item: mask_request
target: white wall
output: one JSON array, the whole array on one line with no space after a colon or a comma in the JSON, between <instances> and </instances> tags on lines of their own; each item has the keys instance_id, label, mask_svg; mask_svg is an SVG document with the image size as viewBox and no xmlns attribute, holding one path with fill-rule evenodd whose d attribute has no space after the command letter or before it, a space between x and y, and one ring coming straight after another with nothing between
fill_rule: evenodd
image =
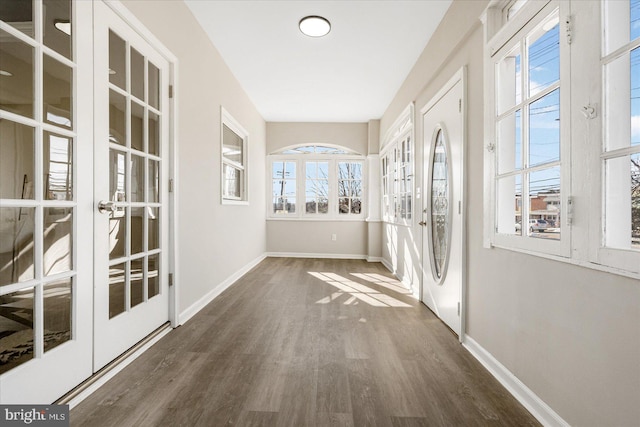
<instances>
[{"instance_id":1,"label":"white wall","mask_svg":"<svg viewBox=\"0 0 640 427\"><path fill-rule=\"evenodd\" d=\"M145 1L126 0L122 2L179 60L179 79L175 88L178 99L178 152L179 174L176 180L179 199L178 212L180 287L179 304L182 312L243 267L264 253L266 248L265 199L264 181L265 171L265 123L260 115L192 14L182 1L149 0ZM249 206L222 206L220 202L220 108L221 104L249 133L248 160Z\"/></svg>"},{"instance_id":2,"label":"white wall","mask_svg":"<svg viewBox=\"0 0 640 427\"><path fill-rule=\"evenodd\" d=\"M368 253L368 228L364 220L358 221L302 221L277 219L267 221L267 252L286 254L295 253L360 257L366 257ZM368 151L369 124L365 123L303 123L269 122L266 126L267 153L273 153L285 147L298 144L319 144L340 145L366 156ZM338 238L334 241L330 240L334 233Z\"/></svg>"},{"instance_id":3,"label":"white wall","mask_svg":"<svg viewBox=\"0 0 640 427\"><path fill-rule=\"evenodd\" d=\"M458 0L453 3L443 21L381 120L382 136L408 102L415 100L417 112L461 66L468 65L468 245L467 254L469 262L468 278L467 333L571 425L592 426L638 426L640 412L640 282L636 280L537 257L498 249L484 249L482 245L483 213L483 38L478 19L487 2ZM416 251L403 252L397 259L387 247L421 247L421 231L386 225L383 235L386 261L398 266L400 274L410 276L410 270L421 261ZM422 141L421 117L416 118L416 141ZM419 163L417 181L421 183L423 172ZM417 159L425 151L417 147Z\"/></svg>"}]
</instances>

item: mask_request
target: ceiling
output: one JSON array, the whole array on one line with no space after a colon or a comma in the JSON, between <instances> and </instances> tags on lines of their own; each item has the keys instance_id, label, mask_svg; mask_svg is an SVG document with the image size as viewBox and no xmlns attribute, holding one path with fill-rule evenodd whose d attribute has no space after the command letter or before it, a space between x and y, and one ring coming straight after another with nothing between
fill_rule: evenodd
<instances>
[{"instance_id":1,"label":"ceiling","mask_svg":"<svg viewBox=\"0 0 640 427\"><path fill-rule=\"evenodd\" d=\"M450 5L451 0L302 1L294 0L275 1L259 0L255 1L185 0L187 4L263 117L267 121L316 122L364 122L381 117L426 45ZM298 28L299 19L309 15L319 15L328 19L332 24L331 32L323 38L313 38L303 35Z\"/></svg>"}]
</instances>

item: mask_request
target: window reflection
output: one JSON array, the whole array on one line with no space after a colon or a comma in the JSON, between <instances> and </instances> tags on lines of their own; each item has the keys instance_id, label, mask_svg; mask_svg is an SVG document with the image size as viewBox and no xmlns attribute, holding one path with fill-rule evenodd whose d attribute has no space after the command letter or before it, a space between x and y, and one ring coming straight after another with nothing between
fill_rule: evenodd
<instances>
[{"instance_id":1,"label":"window reflection","mask_svg":"<svg viewBox=\"0 0 640 427\"><path fill-rule=\"evenodd\" d=\"M34 350L34 327L33 323L34 301L34 292L32 287L28 289L0 296L0 374L6 372L15 367L32 359Z\"/></svg>"},{"instance_id":2,"label":"window reflection","mask_svg":"<svg viewBox=\"0 0 640 427\"><path fill-rule=\"evenodd\" d=\"M130 306L133 307L143 302L144 300L144 258L139 258L131 261L130 284L130 296L131 302Z\"/></svg>"},{"instance_id":3,"label":"window reflection","mask_svg":"<svg viewBox=\"0 0 640 427\"><path fill-rule=\"evenodd\" d=\"M34 82L35 78L34 63L34 49L30 46L20 41L3 30L0 30L0 69L5 71L4 75L0 75L0 108L17 114L32 118L34 117ZM3 4L8 2L0 2Z\"/></svg>"},{"instance_id":4,"label":"window reflection","mask_svg":"<svg viewBox=\"0 0 640 427\"><path fill-rule=\"evenodd\" d=\"M109 272L109 319L125 311L125 264L119 264L110 267Z\"/></svg>"},{"instance_id":5,"label":"window reflection","mask_svg":"<svg viewBox=\"0 0 640 427\"><path fill-rule=\"evenodd\" d=\"M43 94L44 98L43 109L44 120L49 123L70 128L72 127L73 121L72 108L73 104L72 91L73 72L71 68L53 59L46 55L43 56Z\"/></svg>"},{"instance_id":6,"label":"window reflection","mask_svg":"<svg viewBox=\"0 0 640 427\"><path fill-rule=\"evenodd\" d=\"M72 58L71 21L71 0L43 0L44 25L43 36L44 44L57 52L70 59Z\"/></svg>"},{"instance_id":7,"label":"window reflection","mask_svg":"<svg viewBox=\"0 0 640 427\"><path fill-rule=\"evenodd\" d=\"M51 283L44 286L43 294L44 308L44 350L45 352L71 339L72 317L72 280L71 278Z\"/></svg>"},{"instance_id":8,"label":"window reflection","mask_svg":"<svg viewBox=\"0 0 640 427\"><path fill-rule=\"evenodd\" d=\"M0 286L15 283L28 281L34 278L34 242L35 208L30 208L20 207L16 208L0 207Z\"/></svg>"},{"instance_id":9,"label":"window reflection","mask_svg":"<svg viewBox=\"0 0 640 427\"><path fill-rule=\"evenodd\" d=\"M46 131L44 132L43 147L44 187L44 198L47 200L73 200L73 170L72 163L73 159L72 138L63 137Z\"/></svg>"},{"instance_id":10,"label":"window reflection","mask_svg":"<svg viewBox=\"0 0 640 427\"><path fill-rule=\"evenodd\" d=\"M3 119L0 122L0 199L34 199L33 186L33 182L35 174L34 139L34 128Z\"/></svg>"},{"instance_id":11,"label":"window reflection","mask_svg":"<svg viewBox=\"0 0 640 427\"><path fill-rule=\"evenodd\" d=\"M72 270L73 238L73 208L44 208L44 268L44 275L48 276L55 274Z\"/></svg>"}]
</instances>

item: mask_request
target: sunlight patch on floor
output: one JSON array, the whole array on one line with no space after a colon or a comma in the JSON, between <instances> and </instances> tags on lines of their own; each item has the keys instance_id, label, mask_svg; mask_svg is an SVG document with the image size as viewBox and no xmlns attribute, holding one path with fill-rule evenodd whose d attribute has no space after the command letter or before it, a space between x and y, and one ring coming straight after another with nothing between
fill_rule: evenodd
<instances>
[{"instance_id":1,"label":"sunlight patch on floor","mask_svg":"<svg viewBox=\"0 0 640 427\"><path fill-rule=\"evenodd\" d=\"M328 296L317 301L316 304L327 304L345 296L349 297L342 303L346 305L358 304L360 301L375 307L410 307L412 306L370 287L346 278L334 273L312 272L307 273L338 289L338 292L335 292ZM410 294L410 291L405 288L398 282L380 275L351 273L354 276L403 294Z\"/></svg>"}]
</instances>

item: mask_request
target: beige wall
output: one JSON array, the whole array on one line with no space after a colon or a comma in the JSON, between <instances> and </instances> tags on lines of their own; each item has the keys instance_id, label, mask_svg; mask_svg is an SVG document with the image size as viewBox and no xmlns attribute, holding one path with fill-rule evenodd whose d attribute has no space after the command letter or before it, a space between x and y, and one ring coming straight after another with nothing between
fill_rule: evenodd
<instances>
[{"instance_id":1,"label":"beige wall","mask_svg":"<svg viewBox=\"0 0 640 427\"><path fill-rule=\"evenodd\" d=\"M461 66L468 65L468 241L468 276L467 333L571 425L596 426L636 426L640 417L640 297L640 281L568 264L504 250L482 248L483 215L483 70L482 60L483 38L478 19L487 1L454 1L442 23L381 120L381 135L409 102L415 99L417 112ZM397 230L395 243L389 240L397 227L387 225L383 234L386 261L398 267L400 275L411 276L411 267L420 261L416 253L404 253L397 260L387 249L392 246L409 247L421 245L420 230ZM415 139L422 142L421 118L418 113ZM419 168L417 182L422 182L422 172ZM418 148L417 159L424 152Z\"/></svg>"},{"instance_id":2,"label":"beige wall","mask_svg":"<svg viewBox=\"0 0 640 427\"><path fill-rule=\"evenodd\" d=\"M267 253L295 253L363 257L368 255L368 228L364 220L360 221L289 221L279 220L267 220ZM369 129L368 123L295 123L269 122L266 126L267 153L272 153L288 146L300 144L319 144L340 145L366 156L368 151ZM336 241L331 240L333 233L337 237ZM301 240L298 236L305 236Z\"/></svg>"},{"instance_id":3,"label":"beige wall","mask_svg":"<svg viewBox=\"0 0 640 427\"><path fill-rule=\"evenodd\" d=\"M186 5L180 1L146 1L124 0L124 5L178 58L179 76L175 89L178 100L178 149L179 173L176 181L178 192L178 217L180 287L179 304L182 312L244 266L264 253L266 246L265 203L264 179L265 173L265 122L226 65ZM249 191L250 206L222 206L220 202L220 109L222 105L249 133L248 161Z\"/></svg>"}]
</instances>

